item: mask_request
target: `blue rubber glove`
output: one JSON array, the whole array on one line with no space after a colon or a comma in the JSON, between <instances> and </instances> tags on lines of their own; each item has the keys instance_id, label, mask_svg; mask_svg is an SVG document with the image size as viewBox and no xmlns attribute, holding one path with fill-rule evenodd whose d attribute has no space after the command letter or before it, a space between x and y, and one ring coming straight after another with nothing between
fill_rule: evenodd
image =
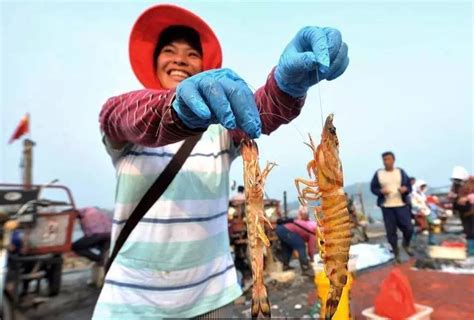
<instances>
[{"instance_id":1,"label":"blue rubber glove","mask_svg":"<svg viewBox=\"0 0 474 320\"><path fill-rule=\"evenodd\" d=\"M182 81L177 87L176 92L176 99L173 103L172 106L178 116L186 126L192 129L201 128L206 128L211 124L215 124L219 123L229 130L238 128L248 134L250 138L258 138L261 133L261 124L260 117L253 94L247 84L236 73L229 69L216 69L199 73Z\"/></svg>"},{"instance_id":2,"label":"blue rubber glove","mask_svg":"<svg viewBox=\"0 0 474 320\"><path fill-rule=\"evenodd\" d=\"M308 89L322 79L332 80L340 76L345 70L349 64L348 51L347 45L342 41L340 32L332 28L305 27L297 33L295 37L288 45L281 56L275 71L275 79L279 88L283 91L294 97L301 97L305 95Z\"/></svg>"}]
</instances>

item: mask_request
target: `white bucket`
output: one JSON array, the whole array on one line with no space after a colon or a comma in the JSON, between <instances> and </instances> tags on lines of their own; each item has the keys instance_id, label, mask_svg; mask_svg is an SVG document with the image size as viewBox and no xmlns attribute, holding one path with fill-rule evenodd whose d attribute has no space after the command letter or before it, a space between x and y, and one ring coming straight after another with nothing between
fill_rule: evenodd
<instances>
[{"instance_id":1,"label":"white bucket","mask_svg":"<svg viewBox=\"0 0 474 320\"><path fill-rule=\"evenodd\" d=\"M324 270L324 266L320 256L319 253L314 255L313 260L314 262L312 263L315 274ZM353 254L349 254L348 269L351 273L352 272L356 271L357 257L357 255Z\"/></svg>"},{"instance_id":2,"label":"white bucket","mask_svg":"<svg viewBox=\"0 0 474 320\"><path fill-rule=\"evenodd\" d=\"M430 320L430 316L433 311L433 308L423 305L419 304L415 304L415 308L416 312L415 314L411 316L406 318L406 320ZM362 315L368 320L389 320L391 319L384 317L376 315L374 306L369 308L365 309L362 311Z\"/></svg>"}]
</instances>

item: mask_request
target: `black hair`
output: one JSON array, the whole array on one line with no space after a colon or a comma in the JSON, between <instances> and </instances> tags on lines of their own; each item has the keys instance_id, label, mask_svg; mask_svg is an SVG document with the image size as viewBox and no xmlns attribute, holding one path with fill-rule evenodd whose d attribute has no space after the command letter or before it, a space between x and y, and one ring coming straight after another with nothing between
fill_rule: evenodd
<instances>
[{"instance_id":1,"label":"black hair","mask_svg":"<svg viewBox=\"0 0 474 320\"><path fill-rule=\"evenodd\" d=\"M173 42L173 41L182 40L186 42L202 56L203 52L199 33L193 28L181 25L174 25L164 29L160 34L158 38L153 57L153 61L156 69L157 58L164 46L165 46Z\"/></svg>"},{"instance_id":2,"label":"black hair","mask_svg":"<svg viewBox=\"0 0 474 320\"><path fill-rule=\"evenodd\" d=\"M237 192L238 191L239 193L243 193L244 191L244 186L238 186Z\"/></svg>"},{"instance_id":3,"label":"black hair","mask_svg":"<svg viewBox=\"0 0 474 320\"><path fill-rule=\"evenodd\" d=\"M390 151L385 151L387 152L382 153L382 158L384 158L386 156L392 156L393 159L395 159L395 157L394 153Z\"/></svg>"}]
</instances>

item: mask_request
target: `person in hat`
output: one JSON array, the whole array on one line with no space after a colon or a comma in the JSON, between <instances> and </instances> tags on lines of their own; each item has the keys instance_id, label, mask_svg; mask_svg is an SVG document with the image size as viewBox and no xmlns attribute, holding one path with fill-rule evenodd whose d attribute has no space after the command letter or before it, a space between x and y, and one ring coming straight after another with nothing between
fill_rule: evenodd
<instances>
[{"instance_id":1,"label":"person in hat","mask_svg":"<svg viewBox=\"0 0 474 320\"><path fill-rule=\"evenodd\" d=\"M431 214L431 210L427 202L427 197L426 192L427 188L427 184L424 180L418 179L412 187L412 191L410 194L411 212L415 219L416 225L419 229L414 234L423 233L427 234L429 229L427 217Z\"/></svg>"},{"instance_id":2,"label":"person in hat","mask_svg":"<svg viewBox=\"0 0 474 320\"><path fill-rule=\"evenodd\" d=\"M243 137L257 138L262 134L269 134L298 116L304 103L308 89L321 80L332 80L340 76L348 66L347 45L342 41L340 32L331 28L307 27L300 30L284 50L276 67L271 71L265 84L253 94L242 78L230 69L222 69L222 52L218 39L212 30L201 18L182 8L171 5L157 5L146 10L138 19L132 29L129 45L129 52L132 69L145 88L110 98L102 108L99 121L104 143L117 171L116 201L112 234L112 246L125 222L142 197L180 147L183 139L202 134L201 138L170 185L134 229L111 265L94 311L93 319L125 319L203 317L208 318L231 317L231 303L242 294L230 251L227 226L228 186L230 163L239 155L239 144Z\"/></svg>"},{"instance_id":3,"label":"person in hat","mask_svg":"<svg viewBox=\"0 0 474 320\"><path fill-rule=\"evenodd\" d=\"M232 196L231 201L245 201L245 190L244 186L240 185L239 185L237 189L237 193L236 194Z\"/></svg>"},{"instance_id":4,"label":"person in hat","mask_svg":"<svg viewBox=\"0 0 474 320\"><path fill-rule=\"evenodd\" d=\"M458 197L458 192L462 185L466 182L469 177L469 173L468 172L464 167L460 166L455 166L452 171L451 177L450 179L452 184L450 190L448 194L448 199L452 202L454 203L456 198Z\"/></svg>"}]
</instances>

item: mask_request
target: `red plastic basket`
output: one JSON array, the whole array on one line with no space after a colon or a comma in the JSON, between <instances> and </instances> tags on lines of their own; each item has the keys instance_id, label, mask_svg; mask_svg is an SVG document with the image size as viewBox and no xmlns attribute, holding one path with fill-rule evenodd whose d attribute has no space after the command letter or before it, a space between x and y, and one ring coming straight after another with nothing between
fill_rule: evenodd
<instances>
[{"instance_id":1,"label":"red plastic basket","mask_svg":"<svg viewBox=\"0 0 474 320\"><path fill-rule=\"evenodd\" d=\"M461 248L465 248L465 243L458 241L443 241L441 244L442 247Z\"/></svg>"}]
</instances>

